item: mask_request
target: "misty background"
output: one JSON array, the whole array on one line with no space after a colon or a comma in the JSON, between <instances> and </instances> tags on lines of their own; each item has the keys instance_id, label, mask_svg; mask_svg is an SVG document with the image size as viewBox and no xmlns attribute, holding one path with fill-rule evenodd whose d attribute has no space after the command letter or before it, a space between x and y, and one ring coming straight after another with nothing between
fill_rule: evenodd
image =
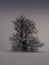
<instances>
[{"instance_id":1,"label":"misty background","mask_svg":"<svg viewBox=\"0 0 49 65\"><path fill-rule=\"evenodd\" d=\"M12 34L13 32L14 34L14 27L12 23L12 20L14 20L18 17L22 15L24 15L28 18L32 20L36 23L37 29L39 30L37 35L38 35L39 38L41 42L44 42L46 44L40 49L44 51L49 51L49 0L0 0L0 50L10 50L11 47L10 46L11 43L9 42L9 38Z\"/></svg>"}]
</instances>

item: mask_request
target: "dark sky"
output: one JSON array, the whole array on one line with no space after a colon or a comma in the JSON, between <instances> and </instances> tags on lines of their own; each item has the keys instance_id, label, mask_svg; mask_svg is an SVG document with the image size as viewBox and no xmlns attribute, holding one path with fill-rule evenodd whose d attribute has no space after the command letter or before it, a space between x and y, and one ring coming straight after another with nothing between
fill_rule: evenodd
<instances>
[{"instance_id":1,"label":"dark sky","mask_svg":"<svg viewBox=\"0 0 49 65\"><path fill-rule=\"evenodd\" d=\"M40 8L44 7L48 8L49 6L49 0L0 0L0 5L1 9L3 7L9 8L8 7L10 8L15 7L22 7L22 8L27 6L28 7L32 7L30 8L34 7L32 8L36 7L34 8Z\"/></svg>"}]
</instances>

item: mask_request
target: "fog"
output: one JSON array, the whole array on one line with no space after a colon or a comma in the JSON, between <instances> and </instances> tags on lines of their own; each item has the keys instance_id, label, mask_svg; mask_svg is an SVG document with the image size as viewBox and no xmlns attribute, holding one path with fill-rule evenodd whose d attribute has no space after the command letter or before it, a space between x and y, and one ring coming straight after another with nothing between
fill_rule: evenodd
<instances>
[{"instance_id":1,"label":"fog","mask_svg":"<svg viewBox=\"0 0 49 65\"><path fill-rule=\"evenodd\" d=\"M49 65L49 0L0 0L0 65ZM15 32L14 27L12 23L12 20L14 20L18 17L20 16L23 15L27 17L25 18L28 18L34 21L36 24L37 29L39 30L37 35L39 38L39 40L45 44L42 48L39 48L39 51L41 51L36 53L31 52L33 53L28 53L14 52L10 52L11 46L11 42L10 44L9 38L12 34L13 33Z\"/></svg>"},{"instance_id":2,"label":"fog","mask_svg":"<svg viewBox=\"0 0 49 65\"><path fill-rule=\"evenodd\" d=\"M9 50L10 49L10 45L9 38L12 34L13 32L14 34L14 28L12 22L12 20L16 20L14 19L22 15L24 15L28 18L32 20L36 23L37 29L39 30L38 35L38 36L40 40L40 41L45 43L44 47L40 48L43 50L47 50L48 52L49 46L49 1L47 0L43 1L45 0L38 1L40 0L34 0L36 1L33 0L29 1L31 0L23 1L22 0L20 1L16 0L12 1L14 0L10 1L12 0L7 1L9 0L5 1L7 0L4 1L0 0L0 50Z\"/></svg>"}]
</instances>

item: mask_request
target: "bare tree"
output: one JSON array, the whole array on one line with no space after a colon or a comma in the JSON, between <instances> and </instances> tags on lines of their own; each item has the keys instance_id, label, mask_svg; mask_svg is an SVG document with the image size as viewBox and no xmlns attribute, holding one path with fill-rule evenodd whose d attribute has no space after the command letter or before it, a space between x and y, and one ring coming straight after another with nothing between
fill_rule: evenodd
<instances>
[{"instance_id":1,"label":"bare tree","mask_svg":"<svg viewBox=\"0 0 49 65\"><path fill-rule=\"evenodd\" d=\"M21 16L15 19L17 20L11 22L15 23L14 24L14 28L16 31L17 32L13 34L11 38L10 36L10 40L12 44L12 50L15 51L23 51L27 52L28 51L32 51L33 52L38 50L38 48L43 46L44 44L40 42L38 38L33 35L38 33L37 32L36 26L34 22L29 20L30 19L26 19L25 16Z\"/></svg>"}]
</instances>

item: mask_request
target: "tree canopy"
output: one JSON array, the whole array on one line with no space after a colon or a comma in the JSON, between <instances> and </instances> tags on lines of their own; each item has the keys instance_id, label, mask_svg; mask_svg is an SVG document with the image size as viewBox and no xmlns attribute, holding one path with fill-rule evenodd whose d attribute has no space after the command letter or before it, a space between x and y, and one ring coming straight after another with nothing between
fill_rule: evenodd
<instances>
[{"instance_id":1,"label":"tree canopy","mask_svg":"<svg viewBox=\"0 0 49 65\"><path fill-rule=\"evenodd\" d=\"M11 22L14 24L14 28L16 32L17 33L12 34L12 37L10 37L10 40L12 44L12 50L15 51L20 51L23 52L21 51L26 52L31 52L38 51L38 48L43 46L44 44L39 41L38 37L37 37L33 34L37 34L38 31L37 31L35 22L30 20L31 19L27 19L25 16L21 16L17 18L16 19L16 20Z\"/></svg>"}]
</instances>

